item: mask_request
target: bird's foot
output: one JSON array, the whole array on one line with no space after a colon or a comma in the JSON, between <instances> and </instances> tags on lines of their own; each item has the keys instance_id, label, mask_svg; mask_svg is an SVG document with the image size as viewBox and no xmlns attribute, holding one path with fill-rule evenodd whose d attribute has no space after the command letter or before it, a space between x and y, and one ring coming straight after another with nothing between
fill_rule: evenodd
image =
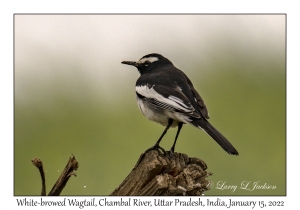
<instances>
[{"instance_id":1,"label":"bird's foot","mask_svg":"<svg viewBox=\"0 0 300 210\"><path fill-rule=\"evenodd\" d=\"M158 150L156 151L163 153L161 154L166 155L166 151L160 146L157 144L155 144L155 145L146 150L144 153L146 153L152 150Z\"/></svg>"},{"instance_id":2,"label":"bird's foot","mask_svg":"<svg viewBox=\"0 0 300 210\"><path fill-rule=\"evenodd\" d=\"M174 150L171 149L170 151L166 151L166 155L170 160L173 156L174 158Z\"/></svg>"},{"instance_id":3,"label":"bird's foot","mask_svg":"<svg viewBox=\"0 0 300 210\"><path fill-rule=\"evenodd\" d=\"M172 158L174 156L174 152L175 148L174 145L173 145L170 150L171 151L167 151L167 154L169 158Z\"/></svg>"},{"instance_id":4,"label":"bird's foot","mask_svg":"<svg viewBox=\"0 0 300 210\"><path fill-rule=\"evenodd\" d=\"M139 158L135 166L134 165L134 169L137 168L137 167L145 156L146 153L152 150L157 150L157 151L165 156L167 155L167 152L161 147L157 144L155 144L155 145L151 147L148 149L143 153L142 154Z\"/></svg>"}]
</instances>

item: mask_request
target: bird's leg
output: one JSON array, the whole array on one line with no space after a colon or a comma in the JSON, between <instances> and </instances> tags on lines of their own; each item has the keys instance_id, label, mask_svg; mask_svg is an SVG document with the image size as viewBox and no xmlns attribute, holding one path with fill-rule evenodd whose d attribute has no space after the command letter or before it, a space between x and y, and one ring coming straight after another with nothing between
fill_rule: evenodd
<instances>
[{"instance_id":1,"label":"bird's leg","mask_svg":"<svg viewBox=\"0 0 300 210\"><path fill-rule=\"evenodd\" d=\"M161 147L160 148L159 144L163 137L166 133L168 129L169 129L173 122L173 119L169 119L168 121L168 125L167 126L164 130L162 134L158 140L155 144L155 145L146 150L140 157L134 168L135 169L137 167L144 157L146 153L152 150L156 150L160 149L163 153L165 155L166 155L166 151Z\"/></svg>"},{"instance_id":2,"label":"bird's leg","mask_svg":"<svg viewBox=\"0 0 300 210\"><path fill-rule=\"evenodd\" d=\"M170 150L170 154L171 156L174 152L177 139L179 135L181 129L183 125L183 122L180 122L178 125L178 129L176 135L173 145Z\"/></svg>"},{"instance_id":3,"label":"bird's leg","mask_svg":"<svg viewBox=\"0 0 300 210\"><path fill-rule=\"evenodd\" d=\"M168 124L164 130L162 134L158 140L153 147L150 148L145 151L145 153L146 153L151 150L152 150L156 149L155 150L159 149L163 151L164 154L166 154L165 150L161 147L160 148L159 144L163 137L166 133L168 129L169 129L173 122L173 119L170 119L169 117Z\"/></svg>"}]
</instances>

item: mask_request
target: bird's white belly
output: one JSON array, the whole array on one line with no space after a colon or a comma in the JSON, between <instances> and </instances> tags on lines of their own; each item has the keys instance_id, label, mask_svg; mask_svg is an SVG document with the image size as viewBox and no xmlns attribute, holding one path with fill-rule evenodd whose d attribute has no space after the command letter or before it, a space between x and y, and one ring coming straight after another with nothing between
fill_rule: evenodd
<instances>
[{"instance_id":1,"label":"bird's white belly","mask_svg":"<svg viewBox=\"0 0 300 210\"><path fill-rule=\"evenodd\" d=\"M146 117L150 120L161 124L164 126L167 126L169 118L173 119L174 120L172 126L173 127L177 126L179 122L188 123L189 123L190 119L186 116L178 112L171 112L167 110L164 110L155 106L154 106L146 101L143 100L137 97L137 101L139 108L145 117Z\"/></svg>"}]
</instances>

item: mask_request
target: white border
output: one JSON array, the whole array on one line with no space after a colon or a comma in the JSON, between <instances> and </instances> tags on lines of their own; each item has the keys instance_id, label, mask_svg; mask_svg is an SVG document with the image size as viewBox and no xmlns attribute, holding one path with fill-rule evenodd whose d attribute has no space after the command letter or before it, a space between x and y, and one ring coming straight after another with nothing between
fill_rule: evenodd
<instances>
[{"instance_id":1,"label":"white border","mask_svg":"<svg viewBox=\"0 0 300 210\"><path fill-rule=\"evenodd\" d=\"M296 1L258 1L254 0L250 1L198 1L165 1L153 0L144 4L140 1L105 1L105 3L98 1L42 1L32 0L24 1L20 0L10 1L2 1L0 22L1 26L1 66L0 77L1 107L0 112L1 120L0 129L1 127L0 138L1 142L0 151L1 171L0 180L1 192L0 206L4 209L15 209L16 205L16 199L13 195L13 14L16 13L287 13L287 120L287 159L288 163L287 192L287 197L251 197L252 200L285 200L285 207L280 209L289 209L298 205L298 196L299 182L296 175L299 170L299 142L299 112L299 74L300 70L299 65L299 36L299 8ZM250 199L248 197L233 197L242 200ZM224 199L229 199L229 197L221 197Z\"/></svg>"}]
</instances>

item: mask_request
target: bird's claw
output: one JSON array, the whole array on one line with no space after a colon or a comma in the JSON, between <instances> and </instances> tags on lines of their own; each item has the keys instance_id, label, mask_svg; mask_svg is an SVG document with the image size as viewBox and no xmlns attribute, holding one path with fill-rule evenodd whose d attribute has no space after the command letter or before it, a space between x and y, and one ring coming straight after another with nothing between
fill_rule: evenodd
<instances>
[{"instance_id":1,"label":"bird's claw","mask_svg":"<svg viewBox=\"0 0 300 210\"><path fill-rule=\"evenodd\" d=\"M166 152L166 157L167 155L170 160L173 156L174 158L174 152L175 151L171 150Z\"/></svg>"},{"instance_id":2,"label":"bird's claw","mask_svg":"<svg viewBox=\"0 0 300 210\"><path fill-rule=\"evenodd\" d=\"M146 153L152 150L157 150L158 152L162 152L164 156L165 154L166 156L166 151L160 146L156 144L155 145L146 150L145 153Z\"/></svg>"}]
</instances>

